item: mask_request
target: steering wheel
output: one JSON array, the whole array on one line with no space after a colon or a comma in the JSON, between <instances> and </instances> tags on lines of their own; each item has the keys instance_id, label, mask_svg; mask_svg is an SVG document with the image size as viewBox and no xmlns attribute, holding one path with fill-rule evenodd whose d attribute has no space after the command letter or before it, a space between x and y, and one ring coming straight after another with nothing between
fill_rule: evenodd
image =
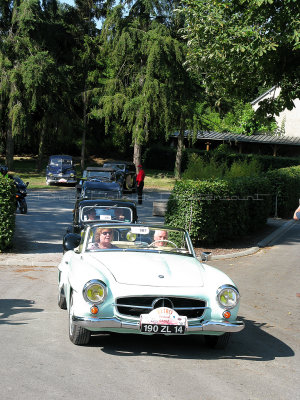
<instances>
[{"instance_id":1,"label":"steering wheel","mask_svg":"<svg viewBox=\"0 0 300 400\"><path fill-rule=\"evenodd\" d=\"M162 247L160 246L156 246L156 243L162 243L160 242L171 244L173 248L178 248L178 246L173 242L169 240L165 240L161 239L162 240L156 240L152 242L152 243L148 245L148 248L155 247ZM161 246L164 247L166 246Z\"/></svg>"}]
</instances>

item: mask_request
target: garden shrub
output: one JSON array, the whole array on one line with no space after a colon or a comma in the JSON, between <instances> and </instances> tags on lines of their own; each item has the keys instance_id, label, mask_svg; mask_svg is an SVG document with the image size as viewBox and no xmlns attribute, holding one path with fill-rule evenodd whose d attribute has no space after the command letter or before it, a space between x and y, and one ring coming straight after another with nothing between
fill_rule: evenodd
<instances>
[{"instance_id":1,"label":"garden shrub","mask_svg":"<svg viewBox=\"0 0 300 400\"><path fill-rule=\"evenodd\" d=\"M0 251L3 251L8 248L11 247L15 228L15 213L16 207L15 190L15 185L13 180L9 178L5 178L0 175Z\"/></svg>"},{"instance_id":2,"label":"garden shrub","mask_svg":"<svg viewBox=\"0 0 300 400\"><path fill-rule=\"evenodd\" d=\"M260 163L257 159L253 159L249 161L245 160L241 161L235 161L231 164L230 168L226 170L224 167L225 172L226 171L224 175L226 178L235 178L249 176L247 177L254 176L258 176L261 174L262 168Z\"/></svg>"},{"instance_id":3,"label":"garden shrub","mask_svg":"<svg viewBox=\"0 0 300 400\"><path fill-rule=\"evenodd\" d=\"M210 154L205 157L209 158L213 158L217 163L222 164L226 164L229 168L234 162L238 161L242 162L246 160L248 163L253 160L257 160L261 166L262 171L266 171L276 169L300 165L300 158L296 157L277 157L265 155L249 154L242 154L231 152L232 153L220 152L214 150L206 153Z\"/></svg>"},{"instance_id":4,"label":"garden shrub","mask_svg":"<svg viewBox=\"0 0 300 400\"><path fill-rule=\"evenodd\" d=\"M183 179L199 179L204 180L212 178L213 179L221 178L225 175L226 165L220 165L216 163L214 159L206 161L204 158L199 156L195 154L192 154L189 159L188 163L187 168L182 175Z\"/></svg>"},{"instance_id":5,"label":"garden shrub","mask_svg":"<svg viewBox=\"0 0 300 400\"><path fill-rule=\"evenodd\" d=\"M237 160L232 163L229 168L226 163L216 162L214 158L207 160L193 153L190 157L187 167L186 171L182 175L184 179L199 179L204 180L208 179L225 178L233 178L245 176L257 176L261 174L262 168L260 163L257 159L253 159L248 161L246 159L242 160Z\"/></svg>"},{"instance_id":6,"label":"garden shrub","mask_svg":"<svg viewBox=\"0 0 300 400\"><path fill-rule=\"evenodd\" d=\"M236 179L224 179L196 181L190 180L177 181L171 194L167 207L165 222L173 226L182 227L189 231L192 240L194 244L211 244L218 243L244 236L255 229L258 229L265 224L269 215L271 186L267 178L261 177L243 177Z\"/></svg>"},{"instance_id":7,"label":"garden shrub","mask_svg":"<svg viewBox=\"0 0 300 400\"><path fill-rule=\"evenodd\" d=\"M270 182L272 187L273 198L272 205L272 216L276 215L282 218L291 218L295 209L299 206L300 192L300 166L296 167L283 168L276 170L268 171L266 175ZM276 202L277 204L277 210L276 207Z\"/></svg>"}]
</instances>

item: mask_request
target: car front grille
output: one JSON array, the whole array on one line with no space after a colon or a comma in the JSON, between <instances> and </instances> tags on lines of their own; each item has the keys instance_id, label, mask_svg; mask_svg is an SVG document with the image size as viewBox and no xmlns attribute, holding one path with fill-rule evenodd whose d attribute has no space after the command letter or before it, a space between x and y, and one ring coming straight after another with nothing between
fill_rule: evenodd
<instances>
[{"instance_id":1,"label":"car front grille","mask_svg":"<svg viewBox=\"0 0 300 400\"><path fill-rule=\"evenodd\" d=\"M187 316L188 319L194 318L198 318L202 316L206 308L206 302L202 300L192 298L176 297L169 296L165 297L157 296L134 296L136 297L130 296L132 297L125 297L116 299L116 308L119 313L131 317L138 317L142 314L146 314L150 312L155 308L162 307L168 307L173 309L180 315Z\"/></svg>"}]
</instances>

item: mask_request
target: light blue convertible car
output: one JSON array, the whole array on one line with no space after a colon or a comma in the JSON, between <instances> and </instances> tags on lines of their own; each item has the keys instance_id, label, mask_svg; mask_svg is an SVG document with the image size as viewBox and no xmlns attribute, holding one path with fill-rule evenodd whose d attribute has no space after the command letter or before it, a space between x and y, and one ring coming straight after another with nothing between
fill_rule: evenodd
<instances>
[{"instance_id":1,"label":"light blue convertible car","mask_svg":"<svg viewBox=\"0 0 300 400\"><path fill-rule=\"evenodd\" d=\"M185 230L167 227L133 224L106 224L88 225L81 235L72 234L74 249L65 253L58 267L59 272L58 303L60 308L69 310L69 335L72 342L77 345L88 344L92 333L105 332L132 333L147 335L159 334L170 335L204 335L206 343L212 347L225 348L232 333L241 331L244 327L244 322L237 319L240 295L236 286L226 274L212 267L202 263L197 259L189 236Z\"/></svg>"}]
</instances>

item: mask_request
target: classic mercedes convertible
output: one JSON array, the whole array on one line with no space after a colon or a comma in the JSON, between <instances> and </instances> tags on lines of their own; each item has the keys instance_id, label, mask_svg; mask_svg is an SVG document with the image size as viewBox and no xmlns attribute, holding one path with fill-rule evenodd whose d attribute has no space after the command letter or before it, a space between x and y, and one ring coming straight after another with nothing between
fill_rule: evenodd
<instances>
[{"instance_id":1,"label":"classic mercedes convertible","mask_svg":"<svg viewBox=\"0 0 300 400\"><path fill-rule=\"evenodd\" d=\"M133 333L145 335L161 334L166 335L203 335L208 345L212 347L224 348L228 343L231 333L241 331L244 327L244 322L237 319L240 295L237 287L227 275L216 269L199 261L196 256L188 233L184 229L136 224L98 223L87 225L81 235L73 234L73 249L65 253L58 267L58 306L69 311L69 338L75 345L83 345L88 343L92 334L102 332Z\"/></svg>"}]
</instances>

